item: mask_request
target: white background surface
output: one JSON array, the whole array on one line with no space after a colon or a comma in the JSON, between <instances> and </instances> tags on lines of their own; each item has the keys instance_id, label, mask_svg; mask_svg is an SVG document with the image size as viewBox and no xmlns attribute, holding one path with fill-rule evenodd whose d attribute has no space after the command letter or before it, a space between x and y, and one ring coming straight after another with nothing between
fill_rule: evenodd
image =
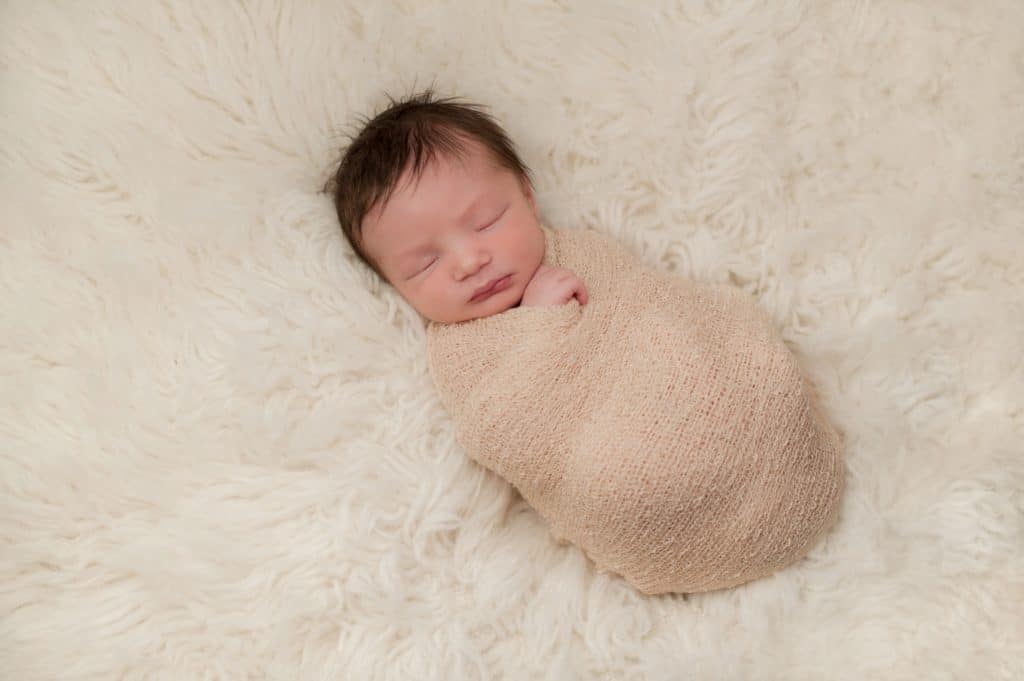
<instances>
[{"instance_id":1,"label":"white background surface","mask_svg":"<svg viewBox=\"0 0 1024 681\"><path fill-rule=\"evenodd\" d=\"M1024 367L1024 7L1018 2L762 2L758 3L408 2L5 2L0 10L0 676L11 679L1019 679L1024 677ZM802 356L847 444L848 488L838 525L803 563L727 593L643 598L618 578L597 574L576 549L556 545L541 522L505 484L464 458L426 373L422 321L354 258L344 243L323 184L357 115L371 114L396 95L430 84L493 107L534 169L542 214L555 227L590 225L622 239L652 266L705 280L731 281L757 297Z\"/></svg>"}]
</instances>

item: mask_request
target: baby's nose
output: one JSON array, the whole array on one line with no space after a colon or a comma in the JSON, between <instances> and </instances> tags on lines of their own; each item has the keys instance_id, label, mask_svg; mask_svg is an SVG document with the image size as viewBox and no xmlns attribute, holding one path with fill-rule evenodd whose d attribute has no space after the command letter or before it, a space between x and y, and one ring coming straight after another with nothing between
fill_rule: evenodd
<instances>
[{"instance_id":1,"label":"baby's nose","mask_svg":"<svg viewBox=\"0 0 1024 681\"><path fill-rule=\"evenodd\" d=\"M459 266L460 271L463 277L467 277L477 273L490 261L490 257L485 253L481 251L472 251L465 254L460 257Z\"/></svg>"}]
</instances>

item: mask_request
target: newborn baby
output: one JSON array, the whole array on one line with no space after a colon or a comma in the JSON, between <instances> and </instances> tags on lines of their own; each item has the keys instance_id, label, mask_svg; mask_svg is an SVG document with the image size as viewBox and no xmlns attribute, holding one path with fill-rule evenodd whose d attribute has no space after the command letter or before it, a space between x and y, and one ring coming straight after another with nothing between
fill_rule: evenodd
<instances>
[{"instance_id":1,"label":"newborn baby","mask_svg":"<svg viewBox=\"0 0 1024 681\"><path fill-rule=\"evenodd\" d=\"M541 223L528 174L502 129L474 106L435 100L427 93L395 104L371 121L349 147L334 179L338 218L355 251L426 319L430 371L445 408L452 414L458 441L474 459L512 484L548 523L555 537L577 544L602 570L620 574L643 593L692 592L728 588L769 574L801 558L835 519L844 482L839 442L796 363L766 315L738 288L687 281L649 268L615 240L587 229L555 230Z\"/></svg>"}]
</instances>

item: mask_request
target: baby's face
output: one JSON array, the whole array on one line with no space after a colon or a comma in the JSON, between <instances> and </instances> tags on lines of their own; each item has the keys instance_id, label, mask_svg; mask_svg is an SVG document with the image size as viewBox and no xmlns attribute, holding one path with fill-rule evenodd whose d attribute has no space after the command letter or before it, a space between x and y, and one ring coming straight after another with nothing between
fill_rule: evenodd
<instances>
[{"instance_id":1,"label":"baby's face","mask_svg":"<svg viewBox=\"0 0 1024 681\"><path fill-rule=\"evenodd\" d=\"M474 142L469 144L464 159L435 158L424 170L417 183L403 176L387 204L372 211L363 222L363 248L376 262L388 281L423 317L436 322L453 323L496 314L520 304L525 288L543 261L545 242L532 190L509 171L498 166L486 149ZM483 287L500 278L496 293L474 296Z\"/></svg>"}]
</instances>

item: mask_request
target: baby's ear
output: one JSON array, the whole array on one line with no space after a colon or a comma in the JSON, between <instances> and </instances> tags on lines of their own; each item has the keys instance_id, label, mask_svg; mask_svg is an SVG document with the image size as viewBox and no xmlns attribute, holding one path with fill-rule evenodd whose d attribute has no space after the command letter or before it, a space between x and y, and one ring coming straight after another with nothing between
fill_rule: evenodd
<instances>
[{"instance_id":1,"label":"baby's ear","mask_svg":"<svg viewBox=\"0 0 1024 681\"><path fill-rule=\"evenodd\" d=\"M539 219L539 215L532 186L530 182L527 178L521 178L521 184L523 193L527 200L536 219Z\"/></svg>"}]
</instances>

